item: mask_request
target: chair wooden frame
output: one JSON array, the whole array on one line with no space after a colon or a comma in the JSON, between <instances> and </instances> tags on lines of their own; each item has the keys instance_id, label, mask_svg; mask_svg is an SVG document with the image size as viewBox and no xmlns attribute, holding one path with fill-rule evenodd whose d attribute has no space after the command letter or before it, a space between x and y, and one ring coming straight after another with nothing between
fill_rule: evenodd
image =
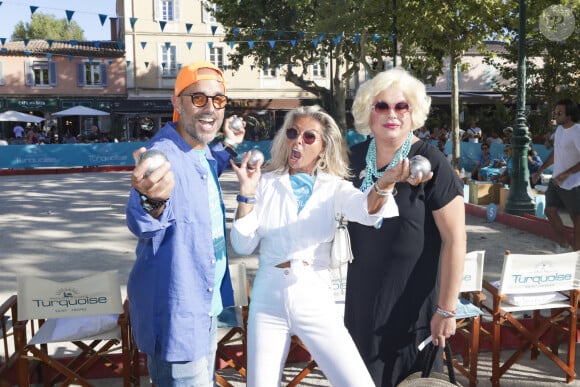
<instances>
[{"instance_id":1,"label":"chair wooden frame","mask_svg":"<svg viewBox=\"0 0 580 387\"><path fill-rule=\"evenodd\" d=\"M576 280L576 268L580 262L580 252L560 254L532 255L517 255L506 251L499 288L487 281L483 283L484 288L491 295L490 299L484 301L482 305L492 316L492 329L486 336L492 340L492 371L491 382L493 387L499 387L500 379L527 350L531 350L531 358L535 360L540 352L553 361L565 374L566 382L570 384L575 378L575 353L576 333L580 293ZM520 273L518 263L528 261L527 266L535 265L537 269L547 275L558 275L551 284L542 283L542 286L523 286L520 281L511 281ZM521 294L533 295L547 292L559 292L568 296L566 301L555 301L540 305L514 306L508 302L508 295ZM524 342L500 365L501 337L502 328L508 329ZM531 328L521 323L513 313L524 311L532 311ZM565 361L559 358L557 347L564 336L568 351ZM551 333L551 338L548 346L542 338L547 333ZM542 315L541 310L550 311L548 316ZM533 278L534 272L528 272L528 278ZM540 277L536 277L539 284L541 280ZM557 267L557 271L551 270Z\"/></svg>"},{"instance_id":2,"label":"chair wooden frame","mask_svg":"<svg viewBox=\"0 0 580 387\"><path fill-rule=\"evenodd\" d=\"M249 312L250 286L247 277L247 270L245 264L242 263L238 264L229 264L229 270L231 275L234 292L235 313L238 326L231 327L225 335L218 341L216 353L216 362L222 360L230 367L236 370L245 381L246 377L246 361L247 343L246 338L248 314ZM238 359L228 353L227 347L233 345L241 345L242 351L241 359ZM215 378L218 385L222 387L230 387L233 385L216 372Z\"/></svg>"}]
</instances>

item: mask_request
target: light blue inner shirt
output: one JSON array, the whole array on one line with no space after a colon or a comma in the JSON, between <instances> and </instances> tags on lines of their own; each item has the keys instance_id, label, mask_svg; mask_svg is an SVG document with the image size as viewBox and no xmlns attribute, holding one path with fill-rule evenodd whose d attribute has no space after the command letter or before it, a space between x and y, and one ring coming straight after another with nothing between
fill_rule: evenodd
<instances>
[{"instance_id":1,"label":"light blue inner shirt","mask_svg":"<svg viewBox=\"0 0 580 387\"><path fill-rule=\"evenodd\" d=\"M219 191L216 180L208 162L205 156L205 150L195 150L198 154L202 163L210 177L208 180L208 192L212 229L212 233L216 264L215 269L214 290L212 299L211 314L215 316L219 315L223 309L220 288L226 269L226 244L223 225L223 216Z\"/></svg>"},{"instance_id":2,"label":"light blue inner shirt","mask_svg":"<svg viewBox=\"0 0 580 387\"><path fill-rule=\"evenodd\" d=\"M303 208L307 201L310 197L312 193L315 180L315 176L304 173L298 173L290 176L290 180L292 188L298 204L298 214Z\"/></svg>"}]
</instances>

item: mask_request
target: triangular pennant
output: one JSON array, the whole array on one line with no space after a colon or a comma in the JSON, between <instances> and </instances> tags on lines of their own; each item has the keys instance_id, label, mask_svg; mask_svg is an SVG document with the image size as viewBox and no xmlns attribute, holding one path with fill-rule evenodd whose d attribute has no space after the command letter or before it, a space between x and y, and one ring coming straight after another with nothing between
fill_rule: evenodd
<instances>
[{"instance_id":1,"label":"triangular pennant","mask_svg":"<svg viewBox=\"0 0 580 387\"><path fill-rule=\"evenodd\" d=\"M254 47L254 41L249 41L247 42L250 49L253 49Z\"/></svg>"},{"instance_id":2,"label":"triangular pennant","mask_svg":"<svg viewBox=\"0 0 580 387\"><path fill-rule=\"evenodd\" d=\"M191 50L192 44L192 42L186 42L186 44L189 50Z\"/></svg>"},{"instance_id":3,"label":"triangular pennant","mask_svg":"<svg viewBox=\"0 0 580 387\"><path fill-rule=\"evenodd\" d=\"M323 33L319 33L319 41L322 41L324 38L325 34Z\"/></svg>"},{"instance_id":4,"label":"triangular pennant","mask_svg":"<svg viewBox=\"0 0 580 387\"><path fill-rule=\"evenodd\" d=\"M192 23L187 23L185 24L187 33L189 34L193 25Z\"/></svg>"},{"instance_id":5,"label":"triangular pennant","mask_svg":"<svg viewBox=\"0 0 580 387\"><path fill-rule=\"evenodd\" d=\"M145 48L147 44L147 43L146 41L142 41L140 44L143 50L144 48L145 50Z\"/></svg>"},{"instance_id":6,"label":"triangular pennant","mask_svg":"<svg viewBox=\"0 0 580 387\"><path fill-rule=\"evenodd\" d=\"M24 52L26 57L29 57L31 55L31 51L29 50L25 50L25 52Z\"/></svg>"},{"instance_id":7,"label":"triangular pennant","mask_svg":"<svg viewBox=\"0 0 580 387\"><path fill-rule=\"evenodd\" d=\"M215 34L217 30L218 27L216 26L211 26L211 31L213 36L215 36Z\"/></svg>"},{"instance_id":8,"label":"triangular pennant","mask_svg":"<svg viewBox=\"0 0 580 387\"><path fill-rule=\"evenodd\" d=\"M93 43L94 47L98 49L99 47L100 49L100 43L102 42L98 41L94 41Z\"/></svg>"},{"instance_id":9,"label":"triangular pennant","mask_svg":"<svg viewBox=\"0 0 580 387\"><path fill-rule=\"evenodd\" d=\"M30 6L31 15L35 13L35 11L40 7L36 6Z\"/></svg>"},{"instance_id":10,"label":"triangular pennant","mask_svg":"<svg viewBox=\"0 0 580 387\"><path fill-rule=\"evenodd\" d=\"M210 50L213 49L213 42L208 42L208 46Z\"/></svg>"},{"instance_id":11,"label":"triangular pennant","mask_svg":"<svg viewBox=\"0 0 580 387\"><path fill-rule=\"evenodd\" d=\"M113 59L111 58L108 59L108 64L111 65L112 65L113 61Z\"/></svg>"},{"instance_id":12,"label":"triangular pennant","mask_svg":"<svg viewBox=\"0 0 580 387\"><path fill-rule=\"evenodd\" d=\"M171 42L165 42L164 44L166 49L168 50L171 46Z\"/></svg>"},{"instance_id":13,"label":"triangular pennant","mask_svg":"<svg viewBox=\"0 0 580 387\"><path fill-rule=\"evenodd\" d=\"M107 15L105 14L100 14L98 15L101 25L104 26L105 21L106 23Z\"/></svg>"},{"instance_id":14,"label":"triangular pennant","mask_svg":"<svg viewBox=\"0 0 580 387\"><path fill-rule=\"evenodd\" d=\"M162 32L163 32L166 25L166 21L159 21L160 27Z\"/></svg>"},{"instance_id":15,"label":"triangular pennant","mask_svg":"<svg viewBox=\"0 0 580 387\"><path fill-rule=\"evenodd\" d=\"M144 62L146 68L148 68L148 67L150 63L151 62Z\"/></svg>"},{"instance_id":16,"label":"triangular pennant","mask_svg":"<svg viewBox=\"0 0 580 387\"><path fill-rule=\"evenodd\" d=\"M119 49L123 49L124 45L124 42L120 40L118 42L117 40L117 45Z\"/></svg>"},{"instance_id":17,"label":"triangular pennant","mask_svg":"<svg viewBox=\"0 0 580 387\"><path fill-rule=\"evenodd\" d=\"M75 47L77 45L78 41L76 40L70 40L70 43L72 47Z\"/></svg>"},{"instance_id":18,"label":"triangular pennant","mask_svg":"<svg viewBox=\"0 0 580 387\"><path fill-rule=\"evenodd\" d=\"M378 43L380 39L380 35L376 33L374 34L373 35L373 41L376 43Z\"/></svg>"},{"instance_id":19,"label":"triangular pennant","mask_svg":"<svg viewBox=\"0 0 580 387\"><path fill-rule=\"evenodd\" d=\"M50 61L51 61L52 57L52 54L51 53L47 53L46 56L47 60Z\"/></svg>"},{"instance_id":20,"label":"triangular pennant","mask_svg":"<svg viewBox=\"0 0 580 387\"><path fill-rule=\"evenodd\" d=\"M274 48L276 43L276 42L275 40L271 40L270 39L269 44L271 47L272 48Z\"/></svg>"},{"instance_id":21,"label":"triangular pennant","mask_svg":"<svg viewBox=\"0 0 580 387\"><path fill-rule=\"evenodd\" d=\"M127 60L126 63L127 66L130 66L131 65L131 61L129 60Z\"/></svg>"},{"instance_id":22,"label":"triangular pennant","mask_svg":"<svg viewBox=\"0 0 580 387\"><path fill-rule=\"evenodd\" d=\"M250 65L251 72L252 71L253 71L255 67L254 65ZM2 49L5 50L5 48Z\"/></svg>"},{"instance_id":23,"label":"triangular pennant","mask_svg":"<svg viewBox=\"0 0 580 387\"><path fill-rule=\"evenodd\" d=\"M0 38L0 41L2 45L4 45L6 41L6 38Z\"/></svg>"},{"instance_id":24,"label":"triangular pennant","mask_svg":"<svg viewBox=\"0 0 580 387\"><path fill-rule=\"evenodd\" d=\"M161 64L163 69L165 69L167 65L166 62L162 62Z\"/></svg>"},{"instance_id":25,"label":"triangular pennant","mask_svg":"<svg viewBox=\"0 0 580 387\"><path fill-rule=\"evenodd\" d=\"M235 43L234 41L228 41L228 44L231 50L232 48L233 50Z\"/></svg>"},{"instance_id":26,"label":"triangular pennant","mask_svg":"<svg viewBox=\"0 0 580 387\"><path fill-rule=\"evenodd\" d=\"M291 39L290 42L293 47L296 46L296 42L297 42L295 39Z\"/></svg>"},{"instance_id":27,"label":"triangular pennant","mask_svg":"<svg viewBox=\"0 0 580 387\"><path fill-rule=\"evenodd\" d=\"M239 34L239 29L240 31L239 27L234 27L233 29L233 33L234 37L237 37Z\"/></svg>"},{"instance_id":28,"label":"triangular pennant","mask_svg":"<svg viewBox=\"0 0 580 387\"><path fill-rule=\"evenodd\" d=\"M226 71L228 70L228 65L223 65L223 70Z\"/></svg>"},{"instance_id":29,"label":"triangular pennant","mask_svg":"<svg viewBox=\"0 0 580 387\"><path fill-rule=\"evenodd\" d=\"M26 38L24 39L23 40L24 46L25 48L28 44L30 40L31 39Z\"/></svg>"},{"instance_id":30,"label":"triangular pennant","mask_svg":"<svg viewBox=\"0 0 580 387\"><path fill-rule=\"evenodd\" d=\"M2 54L5 55L7 54L7 49L6 47L2 47L1 50Z\"/></svg>"},{"instance_id":31,"label":"triangular pennant","mask_svg":"<svg viewBox=\"0 0 580 387\"><path fill-rule=\"evenodd\" d=\"M301 31L300 33L299 31L299 40L303 40L305 35L305 32Z\"/></svg>"},{"instance_id":32,"label":"triangular pennant","mask_svg":"<svg viewBox=\"0 0 580 387\"><path fill-rule=\"evenodd\" d=\"M49 48L51 48L54 42L54 40L50 39L47 40L47 41Z\"/></svg>"},{"instance_id":33,"label":"triangular pennant","mask_svg":"<svg viewBox=\"0 0 580 387\"><path fill-rule=\"evenodd\" d=\"M71 21L73 16L75 12L76 11L69 10L65 10L67 21L69 22Z\"/></svg>"},{"instance_id":34,"label":"triangular pennant","mask_svg":"<svg viewBox=\"0 0 580 387\"><path fill-rule=\"evenodd\" d=\"M133 30L137 21L137 18L133 17L132 17L128 20L130 20L130 25Z\"/></svg>"},{"instance_id":35,"label":"triangular pennant","mask_svg":"<svg viewBox=\"0 0 580 387\"><path fill-rule=\"evenodd\" d=\"M257 31L257 33L258 37L259 37L261 38L263 34L263 29L261 28L260 27Z\"/></svg>"},{"instance_id":36,"label":"triangular pennant","mask_svg":"<svg viewBox=\"0 0 580 387\"><path fill-rule=\"evenodd\" d=\"M313 45L316 49L318 45L318 40L315 38L313 39L312 40Z\"/></svg>"},{"instance_id":37,"label":"triangular pennant","mask_svg":"<svg viewBox=\"0 0 580 387\"><path fill-rule=\"evenodd\" d=\"M68 59L69 63L72 63L73 59L73 55L68 55Z\"/></svg>"}]
</instances>

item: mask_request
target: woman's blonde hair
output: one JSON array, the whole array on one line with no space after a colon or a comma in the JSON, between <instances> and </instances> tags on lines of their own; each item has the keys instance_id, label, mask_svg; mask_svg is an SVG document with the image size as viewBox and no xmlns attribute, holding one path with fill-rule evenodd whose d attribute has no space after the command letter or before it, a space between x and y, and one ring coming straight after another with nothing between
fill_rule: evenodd
<instances>
[{"instance_id":1,"label":"woman's blonde hair","mask_svg":"<svg viewBox=\"0 0 580 387\"><path fill-rule=\"evenodd\" d=\"M313 106L304 106L293 109L286 114L283 125L276 134L272 142L271 154L271 158L266 167L266 170L284 173L289 170L288 159L289 152L288 141L286 135L286 130L292 127L297 119L301 117L309 117L318 121L321 125L322 129L321 133L323 144L323 151L317 163L317 169L324 172L344 178L349 177L350 173L348 166L348 148L340 130L334 119L319 106L315 105Z\"/></svg>"},{"instance_id":2,"label":"woman's blonde hair","mask_svg":"<svg viewBox=\"0 0 580 387\"><path fill-rule=\"evenodd\" d=\"M370 114L374 98L383 91L392 88L401 90L411 108L412 125L412 130L418 129L424 125L430 110L431 100L426 91L425 85L420 81L402 68L394 68L377 74L374 78L367 81L360 86L356 94L351 111L353 115L355 123L355 128L357 132L365 135L371 134L370 123Z\"/></svg>"}]
</instances>

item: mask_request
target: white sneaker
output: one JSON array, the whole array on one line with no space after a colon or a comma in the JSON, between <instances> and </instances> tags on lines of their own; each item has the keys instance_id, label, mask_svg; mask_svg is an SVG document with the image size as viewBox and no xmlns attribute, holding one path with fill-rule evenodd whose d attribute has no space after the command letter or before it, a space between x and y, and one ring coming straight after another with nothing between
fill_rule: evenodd
<instances>
[{"instance_id":1,"label":"white sneaker","mask_svg":"<svg viewBox=\"0 0 580 387\"><path fill-rule=\"evenodd\" d=\"M569 245L565 247L560 246L557 242L555 245L555 249L554 250L556 254L571 252L573 251L572 246Z\"/></svg>"}]
</instances>

